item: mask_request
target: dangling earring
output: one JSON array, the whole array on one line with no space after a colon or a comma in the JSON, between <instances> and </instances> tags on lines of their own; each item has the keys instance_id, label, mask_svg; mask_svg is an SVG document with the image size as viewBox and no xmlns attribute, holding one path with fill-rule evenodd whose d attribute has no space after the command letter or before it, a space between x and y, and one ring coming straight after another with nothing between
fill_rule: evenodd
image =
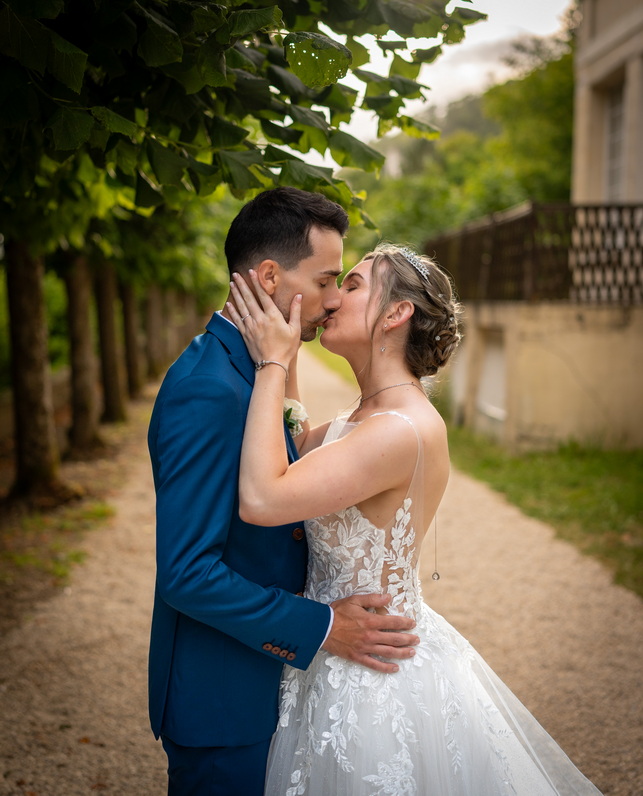
<instances>
[{"instance_id":1,"label":"dangling earring","mask_svg":"<svg viewBox=\"0 0 643 796\"><path fill-rule=\"evenodd\" d=\"M380 349L381 352L383 352L386 350L386 346L382 345ZM383 328L384 330L387 328L388 324L384 324ZM385 335L385 332L384 333Z\"/></svg>"}]
</instances>

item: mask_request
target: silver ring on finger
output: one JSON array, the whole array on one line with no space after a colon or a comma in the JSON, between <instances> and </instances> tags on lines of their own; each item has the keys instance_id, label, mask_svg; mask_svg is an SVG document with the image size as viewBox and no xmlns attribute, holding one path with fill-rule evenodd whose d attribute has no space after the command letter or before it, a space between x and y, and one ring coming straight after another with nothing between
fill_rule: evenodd
<instances>
[{"instance_id":1,"label":"silver ring on finger","mask_svg":"<svg viewBox=\"0 0 643 796\"><path fill-rule=\"evenodd\" d=\"M246 319L246 318L250 317L250 313L247 314L241 318L241 320L243 323Z\"/></svg>"}]
</instances>

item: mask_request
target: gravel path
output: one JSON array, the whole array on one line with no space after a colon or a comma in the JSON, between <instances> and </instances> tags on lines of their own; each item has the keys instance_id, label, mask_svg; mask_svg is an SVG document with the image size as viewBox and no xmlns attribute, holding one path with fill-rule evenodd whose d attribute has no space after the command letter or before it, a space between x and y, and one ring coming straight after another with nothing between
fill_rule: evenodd
<instances>
[{"instance_id":1,"label":"gravel path","mask_svg":"<svg viewBox=\"0 0 643 796\"><path fill-rule=\"evenodd\" d=\"M485 486L455 471L439 514L440 582L432 582L432 545L427 547L423 566L426 600L458 627L598 787L611 796L643 795L643 674L643 605L635 595L613 584L604 568L553 537L550 527L527 518ZM131 439L118 464L127 470L127 480L110 501L117 512L113 519L85 538L86 563L74 571L70 587L43 603L0 641L0 794L15 796L83 796L100 791L121 796L160 796L165 793L165 756L149 731L146 709L146 657L154 573L154 510L152 481L145 443L144 413L132 425ZM304 352L300 368L306 405L316 421L348 407L356 392Z\"/></svg>"}]
</instances>

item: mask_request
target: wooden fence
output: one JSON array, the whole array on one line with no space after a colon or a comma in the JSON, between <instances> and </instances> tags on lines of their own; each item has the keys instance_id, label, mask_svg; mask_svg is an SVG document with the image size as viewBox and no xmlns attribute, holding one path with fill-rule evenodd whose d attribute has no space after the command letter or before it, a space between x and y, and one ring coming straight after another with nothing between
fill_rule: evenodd
<instances>
[{"instance_id":1,"label":"wooden fence","mask_svg":"<svg viewBox=\"0 0 643 796\"><path fill-rule=\"evenodd\" d=\"M643 303L643 204L594 205L542 204L528 202L513 208L470 223L459 229L427 241L423 250L434 258L453 276L460 299L466 301L570 301L578 303L611 304L626 306Z\"/></svg>"}]
</instances>

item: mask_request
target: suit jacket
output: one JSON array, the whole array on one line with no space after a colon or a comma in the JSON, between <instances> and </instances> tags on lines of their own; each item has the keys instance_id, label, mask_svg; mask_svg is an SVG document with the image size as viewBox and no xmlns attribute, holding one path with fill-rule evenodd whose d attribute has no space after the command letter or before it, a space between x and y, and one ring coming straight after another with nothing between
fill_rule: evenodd
<instances>
[{"instance_id":1,"label":"suit jacket","mask_svg":"<svg viewBox=\"0 0 643 796\"><path fill-rule=\"evenodd\" d=\"M255 371L240 333L227 321L216 313L207 325L205 333L195 338L167 373L154 405L148 437L157 501L157 574L149 662L149 694L151 725L156 736L163 734L182 746L233 746L257 743L269 737L276 727L279 683L283 662L305 670L323 641L330 619L330 608L297 595L305 585L307 551L302 522L265 528L243 522L238 515L238 475L243 432ZM285 427L291 459L298 455Z\"/></svg>"}]
</instances>

